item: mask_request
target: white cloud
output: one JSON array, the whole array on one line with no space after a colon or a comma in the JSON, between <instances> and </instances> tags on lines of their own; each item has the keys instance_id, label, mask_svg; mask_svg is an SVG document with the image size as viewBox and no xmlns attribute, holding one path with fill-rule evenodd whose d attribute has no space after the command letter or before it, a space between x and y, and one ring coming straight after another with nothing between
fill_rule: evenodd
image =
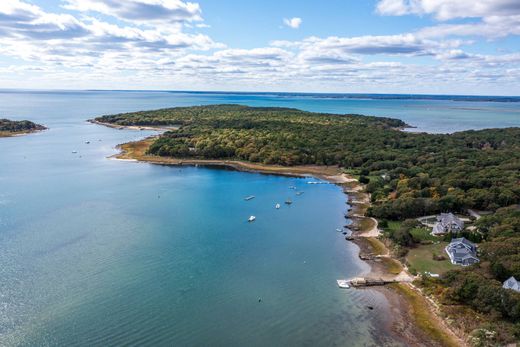
<instances>
[{"instance_id":1,"label":"white cloud","mask_svg":"<svg viewBox=\"0 0 520 347\"><path fill-rule=\"evenodd\" d=\"M510 35L520 35L520 0L380 0L377 5L376 12L382 15L391 15L395 16L410 15L431 15L436 19L440 21L447 21L459 19L470 18L481 19L476 22L469 22L454 24L443 24L421 29L418 34L424 37L467 36L481 36L489 38L495 38L504 37Z\"/></svg>"},{"instance_id":2,"label":"white cloud","mask_svg":"<svg viewBox=\"0 0 520 347\"><path fill-rule=\"evenodd\" d=\"M123 1L119 0L65 0L65 8L78 11L87 12L96 12L115 17L125 21L144 24L156 24L161 23L172 24L195 21L201 21L201 10L199 4L177 0L127 0Z\"/></svg>"},{"instance_id":3,"label":"white cloud","mask_svg":"<svg viewBox=\"0 0 520 347\"><path fill-rule=\"evenodd\" d=\"M275 41L273 45L279 47L298 47L303 50L312 50L318 52L322 55L328 52L356 54L369 55L376 55L380 54L389 55L403 55L412 56L435 55L437 51L448 47L453 48L459 46L460 42L455 40L440 42L425 39L412 34L401 34L399 35L373 36L372 35L353 37L339 37L333 36L325 38L311 37L299 42Z\"/></svg>"},{"instance_id":4,"label":"white cloud","mask_svg":"<svg viewBox=\"0 0 520 347\"><path fill-rule=\"evenodd\" d=\"M284 24L289 27L293 29L297 29L301 26L302 22L303 22L301 18L295 17L289 19L285 18L283 20Z\"/></svg>"},{"instance_id":5,"label":"white cloud","mask_svg":"<svg viewBox=\"0 0 520 347\"><path fill-rule=\"evenodd\" d=\"M517 0L380 0L376 8L378 13L385 15L404 15L408 14L425 15L432 15L439 20L448 20L456 18L484 17L499 16L508 16L520 14L520 2Z\"/></svg>"},{"instance_id":6,"label":"white cloud","mask_svg":"<svg viewBox=\"0 0 520 347\"><path fill-rule=\"evenodd\" d=\"M2 66L0 59L0 86L24 87L23 83L31 82L30 87L44 87L71 88L123 88L292 90L408 92L407 88L413 88L413 92L431 92L440 87L482 90L482 85L508 89L520 94L520 53L493 55L477 54L465 49L473 42L453 39L454 36L485 35L492 38L492 31L498 28L501 33L515 33L520 26L515 24L515 15L503 15L504 9L487 7L493 14L476 21L472 19L461 22L447 22L412 33L389 35L368 35L352 37L309 37L299 41L274 41L270 46L247 49L230 49L214 41L207 35L196 33L199 28L208 27L201 20L200 6L183 1L145 0L118 1L114 0L67 0L66 5L82 12L69 14L47 12L39 7L20 0L0 1L0 56L13 57L16 63ZM409 7L422 5L425 1L384 1L378 3L387 6L378 11L387 14L403 14L414 13L444 18L441 10L428 10L429 7ZM131 6L159 8L158 12L130 13ZM175 4L185 9L171 16L164 15L164 11L172 11ZM115 17L121 20L110 22L105 16Z\"/></svg>"}]
</instances>

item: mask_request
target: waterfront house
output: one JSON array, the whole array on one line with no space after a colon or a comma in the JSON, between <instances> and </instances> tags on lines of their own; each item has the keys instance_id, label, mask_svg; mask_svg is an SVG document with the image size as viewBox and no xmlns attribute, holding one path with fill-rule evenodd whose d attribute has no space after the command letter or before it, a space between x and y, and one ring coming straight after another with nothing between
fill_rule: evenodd
<instances>
[{"instance_id":1,"label":"waterfront house","mask_svg":"<svg viewBox=\"0 0 520 347\"><path fill-rule=\"evenodd\" d=\"M517 292L520 292L520 282L516 280L514 276L513 276L504 282L503 287L505 289L509 289L513 290Z\"/></svg>"},{"instance_id":2,"label":"waterfront house","mask_svg":"<svg viewBox=\"0 0 520 347\"><path fill-rule=\"evenodd\" d=\"M452 240L450 244L445 248L445 250L449 257L452 264L466 266L472 265L477 263L480 261L477 257L477 250L476 245L464 238L457 238Z\"/></svg>"},{"instance_id":3,"label":"waterfront house","mask_svg":"<svg viewBox=\"0 0 520 347\"><path fill-rule=\"evenodd\" d=\"M437 221L434 225L432 231L432 235L437 235L449 233L456 233L464 229L464 222L452 213L442 213L437 217Z\"/></svg>"}]
</instances>

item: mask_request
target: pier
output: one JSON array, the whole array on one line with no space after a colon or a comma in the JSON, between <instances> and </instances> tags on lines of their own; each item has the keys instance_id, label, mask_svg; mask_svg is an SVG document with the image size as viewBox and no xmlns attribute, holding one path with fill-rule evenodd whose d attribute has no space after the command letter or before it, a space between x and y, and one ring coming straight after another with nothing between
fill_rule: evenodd
<instances>
[{"instance_id":1,"label":"pier","mask_svg":"<svg viewBox=\"0 0 520 347\"><path fill-rule=\"evenodd\" d=\"M380 278L366 278L360 277L358 278L354 278L349 281L349 284L353 287L364 287L377 286L381 286L392 283L397 283L400 281L394 280L387 280Z\"/></svg>"}]
</instances>

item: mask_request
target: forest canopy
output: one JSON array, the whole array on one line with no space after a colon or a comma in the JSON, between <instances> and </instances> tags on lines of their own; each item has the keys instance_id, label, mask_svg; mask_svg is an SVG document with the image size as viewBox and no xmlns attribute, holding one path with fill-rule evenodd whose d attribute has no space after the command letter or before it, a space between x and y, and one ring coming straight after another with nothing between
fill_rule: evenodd
<instances>
[{"instance_id":1,"label":"forest canopy","mask_svg":"<svg viewBox=\"0 0 520 347\"><path fill-rule=\"evenodd\" d=\"M18 133L35 131L39 130L43 130L46 128L43 126L27 120L18 121L14 121L6 119L0 119L0 132L11 133Z\"/></svg>"},{"instance_id":2,"label":"forest canopy","mask_svg":"<svg viewBox=\"0 0 520 347\"><path fill-rule=\"evenodd\" d=\"M215 159L231 159L288 166L301 165L334 165L361 176L371 194L374 205L369 212L372 216L387 219L402 219L446 211L462 211L467 208L492 210L520 202L520 128L491 129L444 134L411 133L397 130L406 126L403 121L391 118L315 113L286 108L252 107L233 105L214 105L210 106L184 107L121 114L98 117L96 121L124 126L179 125L179 130L165 132L149 147L149 154L182 158Z\"/></svg>"}]
</instances>

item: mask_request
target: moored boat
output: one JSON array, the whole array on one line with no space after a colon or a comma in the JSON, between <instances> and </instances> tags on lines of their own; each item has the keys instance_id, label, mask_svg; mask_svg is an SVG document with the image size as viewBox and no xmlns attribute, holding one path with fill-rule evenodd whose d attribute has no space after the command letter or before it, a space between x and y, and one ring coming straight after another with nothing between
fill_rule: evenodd
<instances>
[{"instance_id":1,"label":"moored boat","mask_svg":"<svg viewBox=\"0 0 520 347\"><path fill-rule=\"evenodd\" d=\"M339 287L343 289L347 289L350 288L350 285L348 280L337 280L337 283Z\"/></svg>"},{"instance_id":2,"label":"moored boat","mask_svg":"<svg viewBox=\"0 0 520 347\"><path fill-rule=\"evenodd\" d=\"M248 220L248 222L252 222L256 220L256 217L254 216L250 216Z\"/></svg>"}]
</instances>

